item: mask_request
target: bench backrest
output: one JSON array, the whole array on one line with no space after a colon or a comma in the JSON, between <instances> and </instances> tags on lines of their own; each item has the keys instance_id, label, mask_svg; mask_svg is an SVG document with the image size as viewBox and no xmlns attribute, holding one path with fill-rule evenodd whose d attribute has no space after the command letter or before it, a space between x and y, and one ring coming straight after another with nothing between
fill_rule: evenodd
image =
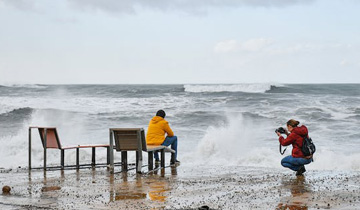
<instances>
[{"instance_id":1,"label":"bench backrest","mask_svg":"<svg viewBox=\"0 0 360 210\"><path fill-rule=\"evenodd\" d=\"M114 136L115 143L115 147L117 151L137 151L140 149L144 151L146 151L146 146L144 129L142 128L119 128L117 129L112 129Z\"/></svg>"},{"instance_id":2,"label":"bench backrest","mask_svg":"<svg viewBox=\"0 0 360 210\"><path fill-rule=\"evenodd\" d=\"M46 135L46 148L48 148L61 149L61 145L57 132L56 128L52 128L38 127L38 129L42 143L43 147L45 147L45 129L47 130Z\"/></svg>"}]
</instances>

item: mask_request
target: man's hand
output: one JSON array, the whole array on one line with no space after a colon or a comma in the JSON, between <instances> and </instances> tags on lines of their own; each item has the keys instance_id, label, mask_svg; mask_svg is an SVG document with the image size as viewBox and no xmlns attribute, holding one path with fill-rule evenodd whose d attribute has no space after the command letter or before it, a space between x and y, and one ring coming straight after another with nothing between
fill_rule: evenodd
<instances>
[{"instance_id":1,"label":"man's hand","mask_svg":"<svg viewBox=\"0 0 360 210\"><path fill-rule=\"evenodd\" d=\"M280 132L276 132L276 133L280 138L281 134Z\"/></svg>"}]
</instances>

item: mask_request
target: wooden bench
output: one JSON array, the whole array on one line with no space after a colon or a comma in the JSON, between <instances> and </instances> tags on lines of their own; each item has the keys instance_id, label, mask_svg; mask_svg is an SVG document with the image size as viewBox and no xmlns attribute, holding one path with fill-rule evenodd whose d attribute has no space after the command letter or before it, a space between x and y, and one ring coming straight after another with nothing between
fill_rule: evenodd
<instances>
[{"instance_id":1,"label":"wooden bench","mask_svg":"<svg viewBox=\"0 0 360 210\"><path fill-rule=\"evenodd\" d=\"M72 149L76 149L76 164L75 166L78 170L81 166L86 166L90 164L80 165L79 162L79 152L80 148L92 148L92 159L91 166L102 165L104 164L96 164L95 153L96 148L99 147L107 148L107 166L110 162L110 158L109 156L110 152L109 150L110 148L108 144L97 144L83 145L67 146L63 146L61 143L56 127L35 127L33 126L29 128L29 170L33 169L32 168L31 163L31 145L32 135L31 133L32 129L38 129L43 147L44 151L44 158L43 169L46 170L47 168L47 149L57 149L61 151L60 166L50 167L48 168L56 168L60 167L62 170L66 167L74 167L74 166L65 166L64 162L65 156L65 150Z\"/></svg>"},{"instance_id":2,"label":"wooden bench","mask_svg":"<svg viewBox=\"0 0 360 210\"><path fill-rule=\"evenodd\" d=\"M136 172L141 174L142 163L143 159L142 155L142 151L147 152L148 154L148 169L152 171L154 166L153 162L154 156L153 157L154 152L161 152L161 164L160 162L161 167L165 167L165 152L171 152L172 154L171 158L172 162L175 162L175 151L165 146L159 145L147 145L145 138L145 133L143 128L109 128L110 136L110 170L113 174L114 170L114 145L117 152L121 152L121 162L123 172L128 170L127 163L127 151L136 151Z\"/></svg>"}]
</instances>

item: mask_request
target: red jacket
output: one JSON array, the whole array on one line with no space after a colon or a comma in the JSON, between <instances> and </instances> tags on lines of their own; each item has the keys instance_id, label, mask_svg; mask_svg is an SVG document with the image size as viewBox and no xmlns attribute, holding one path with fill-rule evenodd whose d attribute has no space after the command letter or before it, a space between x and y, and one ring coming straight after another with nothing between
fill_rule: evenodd
<instances>
[{"instance_id":1,"label":"red jacket","mask_svg":"<svg viewBox=\"0 0 360 210\"><path fill-rule=\"evenodd\" d=\"M308 130L306 126L302 125L301 127L295 127L292 131L287 137L285 140L283 136L281 136L279 137L279 141L282 146L287 146L291 144L292 144L293 149L292 150L292 157L297 158L305 158L304 154L302 153L301 148L303 144L304 137L308 135Z\"/></svg>"}]
</instances>

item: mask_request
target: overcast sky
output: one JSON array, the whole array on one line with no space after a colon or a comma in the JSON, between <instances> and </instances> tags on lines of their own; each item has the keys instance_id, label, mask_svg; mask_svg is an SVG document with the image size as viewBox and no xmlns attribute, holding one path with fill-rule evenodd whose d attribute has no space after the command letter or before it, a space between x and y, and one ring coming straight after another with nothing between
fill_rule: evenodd
<instances>
[{"instance_id":1,"label":"overcast sky","mask_svg":"<svg viewBox=\"0 0 360 210\"><path fill-rule=\"evenodd\" d=\"M110 84L134 83L138 84L179 83L360 83L360 0L354 0L123 0L0 0L0 84L9 83L31 83L44 84L83 83Z\"/></svg>"}]
</instances>

